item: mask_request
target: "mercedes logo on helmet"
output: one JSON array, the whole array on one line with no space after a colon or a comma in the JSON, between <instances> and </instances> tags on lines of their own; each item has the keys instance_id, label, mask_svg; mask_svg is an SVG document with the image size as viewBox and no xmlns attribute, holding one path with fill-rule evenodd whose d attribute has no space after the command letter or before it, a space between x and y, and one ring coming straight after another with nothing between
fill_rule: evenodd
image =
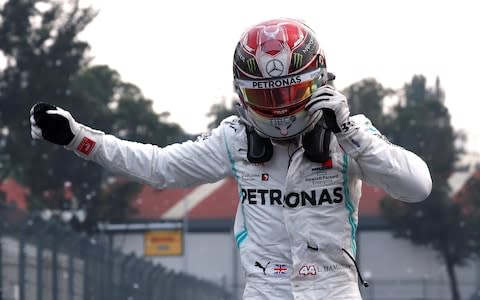
<instances>
[{"instance_id":1,"label":"mercedes logo on helmet","mask_svg":"<svg viewBox=\"0 0 480 300\"><path fill-rule=\"evenodd\" d=\"M277 77L283 74L284 69L284 65L283 64L280 60L276 59L271 59L273 60L268 61L266 65L266 71L269 76L273 77Z\"/></svg>"}]
</instances>

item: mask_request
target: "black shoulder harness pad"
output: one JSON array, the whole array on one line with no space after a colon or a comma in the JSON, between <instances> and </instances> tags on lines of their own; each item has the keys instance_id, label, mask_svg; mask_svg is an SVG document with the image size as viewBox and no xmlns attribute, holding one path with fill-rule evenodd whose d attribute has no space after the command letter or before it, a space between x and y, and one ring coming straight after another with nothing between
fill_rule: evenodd
<instances>
[{"instance_id":1,"label":"black shoulder harness pad","mask_svg":"<svg viewBox=\"0 0 480 300\"><path fill-rule=\"evenodd\" d=\"M254 163L263 163L268 161L272 158L273 154L273 146L271 140L268 138L261 137L254 129L252 126L246 126L247 140L248 145L247 158L249 162Z\"/></svg>"},{"instance_id":2,"label":"black shoulder harness pad","mask_svg":"<svg viewBox=\"0 0 480 300\"><path fill-rule=\"evenodd\" d=\"M330 159L330 153L329 148L332 132L332 131L324 128L318 124L313 129L305 134L302 139L305 152L304 154L310 161L320 163L324 162ZM264 163L270 160L273 155L273 144L269 138L262 137L256 132L252 126L247 126L246 130L247 136L247 143L248 147L247 154L247 158L250 163Z\"/></svg>"},{"instance_id":3,"label":"black shoulder harness pad","mask_svg":"<svg viewBox=\"0 0 480 300\"><path fill-rule=\"evenodd\" d=\"M324 128L318 123L313 129L305 134L302 139L303 147L305 151L304 154L310 161L320 163L324 162L330 159L329 147L332 133L330 130Z\"/></svg>"}]
</instances>

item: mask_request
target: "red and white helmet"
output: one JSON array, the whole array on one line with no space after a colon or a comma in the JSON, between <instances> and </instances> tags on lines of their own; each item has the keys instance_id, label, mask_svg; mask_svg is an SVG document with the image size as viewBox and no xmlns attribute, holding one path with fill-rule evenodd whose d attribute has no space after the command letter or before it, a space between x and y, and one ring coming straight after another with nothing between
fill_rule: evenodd
<instances>
[{"instance_id":1,"label":"red and white helmet","mask_svg":"<svg viewBox=\"0 0 480 300\"><path fill-rule=\"evenodd\" d=\"M246 121L252 124L260 135L274 139L289 139L302 133L313 126L321 117L321 112L310 116L304 109L313 92L319 87L327 83L328 79L325 57L314 33L310 28L300 21L292 19L273 19L253 26L243 33L234 53L233 69L235 90L239 96Z\"/></svg>"}]
</instances>

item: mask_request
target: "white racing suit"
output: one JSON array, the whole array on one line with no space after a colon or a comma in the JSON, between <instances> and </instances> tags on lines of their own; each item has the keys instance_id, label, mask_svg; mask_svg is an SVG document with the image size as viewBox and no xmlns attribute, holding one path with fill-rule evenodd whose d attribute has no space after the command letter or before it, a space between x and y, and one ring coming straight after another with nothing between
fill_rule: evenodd
<instances>
[{"instance_id":1,"label":"white racing suit","mask_svg":"<svg viewBox=\"0 0 480 300\"><path fill-rule=\"evenodd\" d=\"M351 117L361 126L350 139L332 138L330 144L330 159L324 163L313 163L305 157L303 148L290 144L274 144L273 156L268 162L257 164L250 163L247 159L247 146L246 129L236 116L228 117L209 135L198 139L161 148L157 146L125 141L84 126L67 148L72 149L80 156L98 163L109 169L160 189L176 187L187 187L217 181L230 175L237 179L240 199L234 226L235 237L246 276L244 299L266 300L275 299L330 299L361 299L358 284L358 276L353 261L356 251L355 237L358 221L358 209L361 192L361 180L382 188L394 198L408 202L421 201L427 197L431 189L430 173L424 161L413 153L387 142L363 115Z\"/></svg>"}]
</instances>

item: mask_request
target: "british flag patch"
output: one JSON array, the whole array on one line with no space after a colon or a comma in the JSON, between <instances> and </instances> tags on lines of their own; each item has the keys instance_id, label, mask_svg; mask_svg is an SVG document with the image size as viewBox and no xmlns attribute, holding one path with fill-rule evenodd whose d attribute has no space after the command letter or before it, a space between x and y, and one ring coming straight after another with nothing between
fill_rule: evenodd
<instances>
[{"instance_id":1,"label":"british flag patch","mask_svg":"<svg viewBox=\"0 0 480 300\"><path fill-rule=\"evenodd\" d=\"M286 273L288 269L287 265L285 264L275 264L273 267L274 274L286 274Z\"/></svg>"}]
</instances>

